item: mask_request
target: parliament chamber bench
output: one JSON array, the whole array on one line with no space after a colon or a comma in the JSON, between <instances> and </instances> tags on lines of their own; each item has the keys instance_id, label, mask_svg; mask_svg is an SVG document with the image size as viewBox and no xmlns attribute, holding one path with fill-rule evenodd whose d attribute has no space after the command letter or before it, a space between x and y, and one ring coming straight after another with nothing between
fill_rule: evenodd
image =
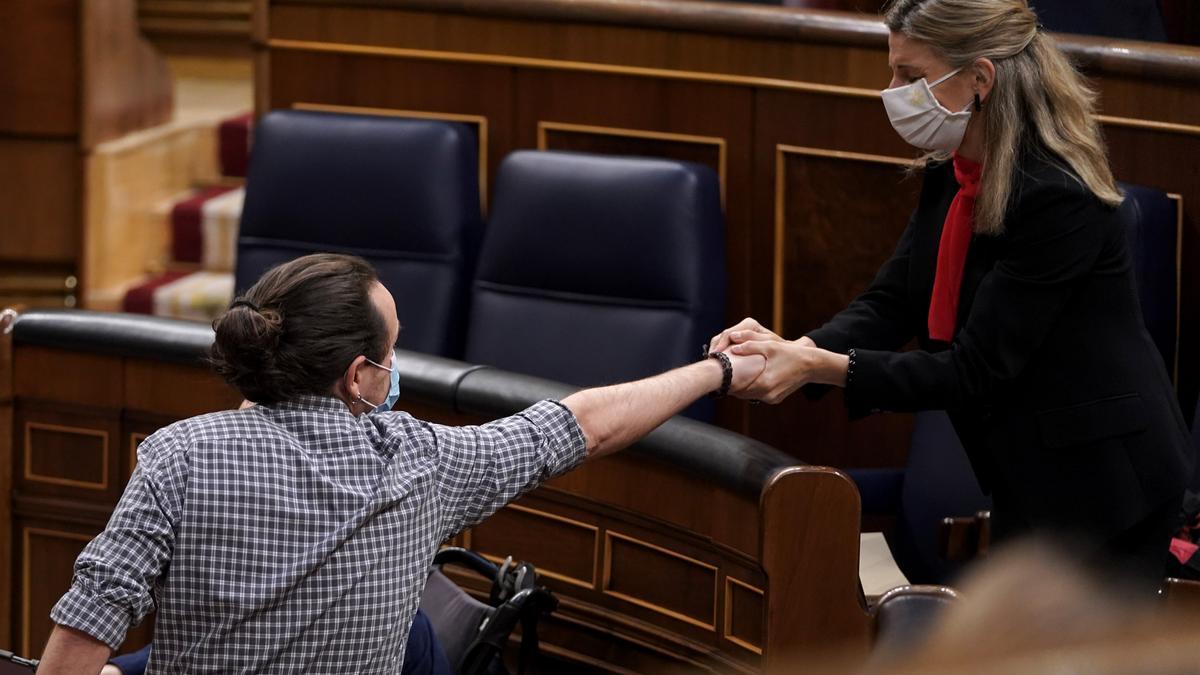
<instances>
[{"instance_id":1,"label":"parliament chamber bench","mask_svg":"<svg viewBox=\"0 0 1200 675\"><path fill-rule=\"evenodd\" d=\"M782 658L813 655L831 647L864 653L871 643L875 621L864 603L859 582L859 498L853 483L837 470L806 465L775 449L735 433L676 417L625 453L600 460L552 481L451 541L498 560L508 555L537 564L562 604L540 629L544 657L568 672L658 672L679 669L702 672L758 672ZM104 526L134 466L138 443L159 428L181 418L237 406L242 399L202 364L213 334L208 326L167 319L69 310L25 312L0 344L0 454L12 471L2 475L0 574L4 642L23 654L36 656L50 631L49 609L69 585L75 555ZM567 395L573 388L549 381L429 355L400 351L401 408L423 419L446 424L478 423L519 411L536 400ZM126 649L145 643L151 630L145 625L130 633Z\"/></svg>"}]
</instances>

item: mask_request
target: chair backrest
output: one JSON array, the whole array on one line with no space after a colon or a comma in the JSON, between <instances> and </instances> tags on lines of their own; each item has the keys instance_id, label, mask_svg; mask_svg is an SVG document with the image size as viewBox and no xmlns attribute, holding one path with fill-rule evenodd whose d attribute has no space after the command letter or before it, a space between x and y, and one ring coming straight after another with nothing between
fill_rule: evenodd
<instances>
[{"instance_id":1,"label":"chair backrest","mask_svg":"<svg viewBox=\"0 0 1200 675\"><path fill-rule=\"evenodd\" d=\"M477 143L472 130L465 125L427 120L296 111L277 111L266 114L256 127L238 243L235 287L243 291L273 265L313 252L357 253L372 263L395 298L402 330L400 345L417 351L456 356L461 350L467 290L482 227L479 198Z\"/></svg>"},{"instance_id":2,"label":"chair backrest","mask_svg":"<svg viewBox=\"0 0 1200 675\"><path fill-rule=\"evenodd\" d=\"M708 167L671 160L528 151L511 154L500 167L472 294L465 360L584 386L636 379L697 359L702 345L722 327L725 304L725 235L718 178ZM711 416L711 404L690 410L695 417Z\"/></svg>"},{"instance_id":3,"label":"chair backrest","mask_svg":"<svg viewBox=\"0 0 1200 675\"><path fill-rule=\"evenodd\" d=\"M1163 358L1169 374L1174 378L1177 345L1178 297L1179 270L1178 257L1179 231L1180 223L1177 202L1158 189L1125 184L1120 184L1126 198L1121 208L1128 222L1127 237L1133 259L1139 299L1146 328Z\"/></svg>"},{"instance_id":4,"label":"chair backrest","mask_svg":"<svg viewBox=\"0 0 1200 675\"><path fill-rule=\"evenodd\" d=\"M950 581L963 564L944 560L939 549L939 527L943 518L971 516L980 511L989 511L992 506L991 498L983 493L966 454L948 416L942 411L924 411L916 415L900 499L900 512L897 517L893 551L898 564L909 579L923 583L942 583Z\"/></svg>"},{"instance_id":5,"label":"chair backrest","mask_svg":"<svg viewBox=\"0 0 1200 675\"><path fill-rule=\"evenodd\" d=\"M433 569L429 574L420 603L420 608L426 613L450 665L456 672L469 648L478 636L481 624L495 612L492 607L473 598L438 569Z\"/></svg>"}]
</instances>

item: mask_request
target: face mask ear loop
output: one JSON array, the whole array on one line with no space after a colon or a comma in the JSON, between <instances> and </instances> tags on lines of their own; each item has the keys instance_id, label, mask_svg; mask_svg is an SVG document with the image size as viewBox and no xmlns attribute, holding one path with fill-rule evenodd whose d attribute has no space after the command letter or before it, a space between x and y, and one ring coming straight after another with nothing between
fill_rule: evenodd
<instances>
[{"instance_id":1,"label":"face mask ear loop","mask_svg":"<svg viewBox=\"0 0 1200 675\"><path fill-rule=\"evenodd\" d=\"M928 84L931 89L936 86L947 80L960 72L961 72L962 68L958 68L944 75L940 78L933 82Z\"/></svg>"}]
</instances>

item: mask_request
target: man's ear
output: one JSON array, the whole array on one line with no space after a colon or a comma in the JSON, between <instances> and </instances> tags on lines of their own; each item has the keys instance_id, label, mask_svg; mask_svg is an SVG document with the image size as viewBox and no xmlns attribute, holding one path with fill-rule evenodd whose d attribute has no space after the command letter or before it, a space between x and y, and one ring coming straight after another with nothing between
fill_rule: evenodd
<instances>
[{"instance_id":1,"label":"man's ear","mask_svg":"<svg viewBox=\"0 0 1200 675\"><path fill-rule=\"evenodd\" d=\"M347 368L339 382L339 388L347 401L354 401L358 400L360 393L359 388L360 384L359 377L359 373L361 366L365 363L366 359L364 355L358 355Z\"/></svg>"}]
</instances>

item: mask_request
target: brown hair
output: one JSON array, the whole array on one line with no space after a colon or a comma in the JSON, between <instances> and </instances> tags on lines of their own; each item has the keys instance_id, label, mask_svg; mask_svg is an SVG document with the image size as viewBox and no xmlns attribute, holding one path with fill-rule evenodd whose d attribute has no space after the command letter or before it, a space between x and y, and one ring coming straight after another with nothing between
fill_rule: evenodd
<instances>
[{"instance_id":1,"label":"brown hair","mask_svg":"<svg viewBox=\"0 0 1200 675\"><path fill-rule=\"evenodd\" d=\"M975 231L984 234L1001 233L1011 194L1020 150L1043 147L1060 163L1065 163L1087 189L1109 206L1120 205L1122 198L1112 175L1095 113L1097 96L1041 27L1025 0L893 0L887 7L884 19L890 31L927 44L954 68L966 68L982 57L991 60L996 69L994 86L983 109L985 156L981 185L975 209ZM925 158L949 160L949 153L933 153Z\"/></svg>"},{"instance_id":2,"label":"brown hair","mask_svg":"<svg viewBox=\"0 0 1200 675\"><path fill-rule=\"evenodd\" d=\"M252 402L269 404L307 394L327 394L358 354L382 363L388 347L386 323L370 298L370 287L378 279L375 270L363 259L349 255L313 254L273 267L214 321L215 339L208 358L215 371Z\"/></svg>"}]
</instances>

